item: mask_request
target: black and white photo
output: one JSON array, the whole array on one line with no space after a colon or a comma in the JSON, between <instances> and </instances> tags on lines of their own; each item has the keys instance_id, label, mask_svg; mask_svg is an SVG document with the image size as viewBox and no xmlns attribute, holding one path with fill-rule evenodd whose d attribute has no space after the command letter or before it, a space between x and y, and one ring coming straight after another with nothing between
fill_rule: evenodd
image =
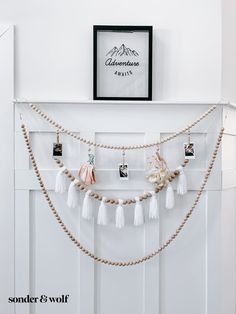
<instances>
[{"instance_id":1,"label":"black and white photo","mask_svg":"<svg viewBox=\"0 0 236 314\"><path fill-rule=\"evenodd\" d=\"M195 159L195 150L194 143L192 142L188 143L184 143L184 153L185 159Z\"/></svg>"},{"instance_id":2,"label":"black and white photo","mask_svg":"<svg viewBox=\"0 0 236 314\"><path fill-rule=\"evenodd\" d=\"M127 180L129 179L128 168L128 164L119 164L119 174L120 180Z\"/></svg>"},{"instance_id":3,"label":"black and white photo","mask_svg":"<svg viewBox=\"0 0 236 314\"><path fill-rule=\"evenodd\" d=\"M53 156L56 157L61 157L62 155L62 144L60 143L53 143Z\"/></svg>"}]
</instances>

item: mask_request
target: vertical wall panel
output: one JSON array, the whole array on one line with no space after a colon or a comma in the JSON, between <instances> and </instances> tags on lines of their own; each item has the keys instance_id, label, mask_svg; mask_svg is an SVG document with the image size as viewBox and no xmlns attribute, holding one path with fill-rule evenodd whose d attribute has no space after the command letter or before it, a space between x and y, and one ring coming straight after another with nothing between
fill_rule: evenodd
<instances>
[{"instance_id":1,"label":"vertical wall panel","mask_svg":"<svg viewBox=\"0 0 236 314\"><path fill-rule=\"evenodd\" d=\"M31 292L32 285L31 284L31 274L33 271L31 266L31 262L33 257L32 253L30 249L30 243L32 238L31 231L32 226L30 216L32 216L33 209L30 206L30 194L28 190L17 190L15 193L15 251L15 296L25 296ZM15 306L16 314L30 314L30 304L25 303L23 304L16 304Z\"/></svg>"},{"instance_id":2,"label":"vertical wall panel","mask_svg":"<svg viewBox=\"0 0 236 314\"><path fill-rule=\"evenodd\" d=\"M222 295L222 305L221 309L222 313L235 313L236 307L235 294L236 296L236 285L235 281L236 277L236 272L235 268L236 262L236 250L235 246L236 232L236 216L235 212L236 192L236 188L228 189L222 192L222 197L221 227L221 266L220 273L221 277Z\"/></svg>"},{"instance_id":3,"label":"vertical wall panel","mask_svg":"<svg viewBox=\"0 0 236 314\"><path fill-rule=\"evenodd\" d=\"M94 313L96 308L95 307L95 293L96 285L94 268L95 270L95 262L90 258L82 252L78 250L79 260L79 266L78 264L79 272L78 280L79 286L78 300L79 306L79 313ZM95 244L94 225L94 221L90 221L86 220L81 217L81 213L83 200L83 192L80 192L80 204L78 218L79 218L78 225L78 230L77 235L83 245L91 251L94 252ZM77 164L86 161L88 158L88 147L82 143L80 145L80 153L77 157ZM83 132L79 135L93 141L95 138L94 132ZM96 206L96 202L93 200L93 206ZM91 148L92 152L94 152L93 146Z\"/></svg>"},{"instance_id":4,"label":"vertical wall panel","mask_svg":"<svg viewBox=\"0 0 236 314\"><path fill-rule=\"evenodd\" d=\"M206 213L206 227L207 231L206 244L206 262L207 266L206 281L206 301L207 299L206 308L206 313L222 314L222 295L222 289L223 291L221 274L222 272L222 243L221 239L222 235L222 223L221 218L223 210L221 206L222 202L222 195L217 191L209 191L207 196Z\"/></svg>"},{"instance_id":5,"label":"vertical wall panel","mask_svg":"<svg viewBox=\"0 0 236 314\"><path fill-rule=\"evenodd\" d=\"M0 164L0 172L1 176L0 183L0 240L1 261L0 264L0 277L2 282L4 282L4 287L1 287L0 296L0 312L5 313L13 313L14 305L8 303L8 297L14 295L14 122L14 114L12 100L14 93L14 31L13 26L7 25L0 25L0 115L1 119L0 128L0 141L1 145Z\"/></svg>"}]
</instances>

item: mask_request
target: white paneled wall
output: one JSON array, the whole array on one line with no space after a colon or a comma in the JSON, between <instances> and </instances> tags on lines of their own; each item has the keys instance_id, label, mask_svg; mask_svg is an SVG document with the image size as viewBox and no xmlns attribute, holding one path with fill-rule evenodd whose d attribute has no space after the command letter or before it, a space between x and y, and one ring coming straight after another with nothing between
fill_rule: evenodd
<instances>
[{"instance_id":1,"label":"white paneled wall","mask_svg":"<svg viewBox=\"0 0 236 314\"><path fill-rule=\"evenodd\" d=\"M226 313L233 314L234 301L232 295L235 288L231 275L221 276L222 266L227 264L229 251L227 244L228 235L221 234L229 219L233 218L233 206L229 216L225 210L222 220L222 210L227 206L222 191L222 158L220 153L206 189L193 216L175 242L156 258L144 264L126 268L116 268L95 263L77 249L58 226L39 190L38 184L31 168L19 127L19 119L16 113L16 175L15 179L16 197L16 295L39 294L53 295L70 294L69 303L65 305L45 304L16 306L16 314L44 313L53 311L60 314L67 312L71 313L106 314L112 313L165 314L221 314ZM16 104L16 112L22 112L29 129L34 152L47 187L63 219L85 246L100 256L120 261L138 258L154 250L173 233L183 218L186 211L191 205L195 194L200 185L225 114L222 105L218 105L215 111L193 129L192 138L196 145L196 159L191 161L186 169L188 179L189 193L183 197L177 196L175 209L169 210L164 209L164 193L160 193L159 198L161 208L160 221L147 221L143 227L133 227L133 206L125 207L126 228L119 230L114 227L115 206L110 206L109 211L110 225L105 227L81 219L81 206L84 194L80 193L80 206L75 209L69 209L66 204L66 195L56 195L53 191L57 169L51 155L52 143L55 139L55 131L26 105ZM62 124L84 137L100 142L119 144L140 143L148 143L166 136L185 126L208 109L207 105L191 105L117 104L88 103L84 104L45 104L40 106ZM155 149L126 152L130 170L130 181L120 181L117 174L117 165L121 160L121 153L102 149L95 149L98 182L93 188L108 196L128 197L153 188L145 179L146 159ZM66 166L75 171L87 157L87 147L63 133L62 138L64 151L63 160ZM183 135L161 146L161 151L171 169L175 169L183 160L183 142L187 140L187 135ZM231 204L235 207L235 179L231 178L232 185L230 194ZM233 272L233 261L226 266ZM94 200L95 214L99 204ZM148 204L144 204L147 217ZM230 235L233 224L227 230ZM232 246L236 237L231 237ZM231 296L226 292L231 288ZM224 146L228 145L226 136ZM235 133L231 130L232 139ZM232 154L236 149L231 147ZM227 118L228 126L231 119Z\"/></svg>"}]
</instances>

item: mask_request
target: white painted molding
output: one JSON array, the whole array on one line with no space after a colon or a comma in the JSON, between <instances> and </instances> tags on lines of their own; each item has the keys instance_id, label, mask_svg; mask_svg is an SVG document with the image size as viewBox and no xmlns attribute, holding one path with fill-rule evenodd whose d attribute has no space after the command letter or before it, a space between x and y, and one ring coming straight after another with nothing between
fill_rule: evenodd
<instances>
[{"instance_id":1,"label":"white painted molding","mask_svg":"<svg viewBox=\"0 0 236 314\"><path fill-rule=\"evenodd\" d=\"M149 101L110 101L112 100L101 101L86 99L69 100L65 100L35 99L30 99L26 100L22 99L13 99L13 103L18 104L32 104L30 103L39 104L44 104L42 105L51 104L49 105L58 104L84 104L88 105L105 104L109 105L113 104L124 105L171 105L201 105L205 106L216 105L218 106L223 105L232 106L235 108L236 106L228 101L221 101L217 100L207 101L202 100L198 101L177 101L173 100L159 101L155 100Z\"/></svg>"},{"instance_id":2,"label":"white painted molding","mask_svg":"<svg viewBox=\"0 0 236 314\"><path fill-rule=\"evenodd\" d=\"M2 118L0 125L0 140L2 153L0 155L0 171L1 175L0 186L1 193L0 194L0 239L1 237L0 246L1 253L0 266L0 276L1 280L0 287L1 294L0 313L14 313L14 305L8 303L8 296L14 296L14 213L14 117L14 107L12 103L12 97L14 97L14 27L9 25L2 25L0 29L0 84L1 88L0 97L1 104L0 109L0 115Z\"/></svg>"}]
</instances>

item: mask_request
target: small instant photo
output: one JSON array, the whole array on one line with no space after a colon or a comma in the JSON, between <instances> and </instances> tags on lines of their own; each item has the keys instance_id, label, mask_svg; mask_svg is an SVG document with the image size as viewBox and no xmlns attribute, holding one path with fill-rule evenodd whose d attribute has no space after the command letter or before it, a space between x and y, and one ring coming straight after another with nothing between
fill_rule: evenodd
<instances>
[{"instance_id":1,"label":"small instant photo","mask_svg":"<svg viewBox=\"0 0 236 314\"><path fill-rule=\"evenodd\" d=\"M58 157L62 156L62 143L53 143L53 156L56 157L56 156Z\"/></svg>"},{"instance_id":2,"label":"small instant photo","mask_svg":"<svg viewBox=\"0 0 236 314\"><path fill-rule=\"evenodd\" d=\"M188 143L184 143L184 153L185 159L195 159L195 150L194 143L192 142Z\"/></svg>"},{"instance_id":3,"label":"small instant photo","mask_svg":"<svg viewBox=\"0 0 236 314\"><path fill-rule=\"evenodd\" d=\"M129 179L128 168L128 164L121 164L117 165L119 166L119 174L120 180L127 180Z\"/></svg>"}]
</instances>

